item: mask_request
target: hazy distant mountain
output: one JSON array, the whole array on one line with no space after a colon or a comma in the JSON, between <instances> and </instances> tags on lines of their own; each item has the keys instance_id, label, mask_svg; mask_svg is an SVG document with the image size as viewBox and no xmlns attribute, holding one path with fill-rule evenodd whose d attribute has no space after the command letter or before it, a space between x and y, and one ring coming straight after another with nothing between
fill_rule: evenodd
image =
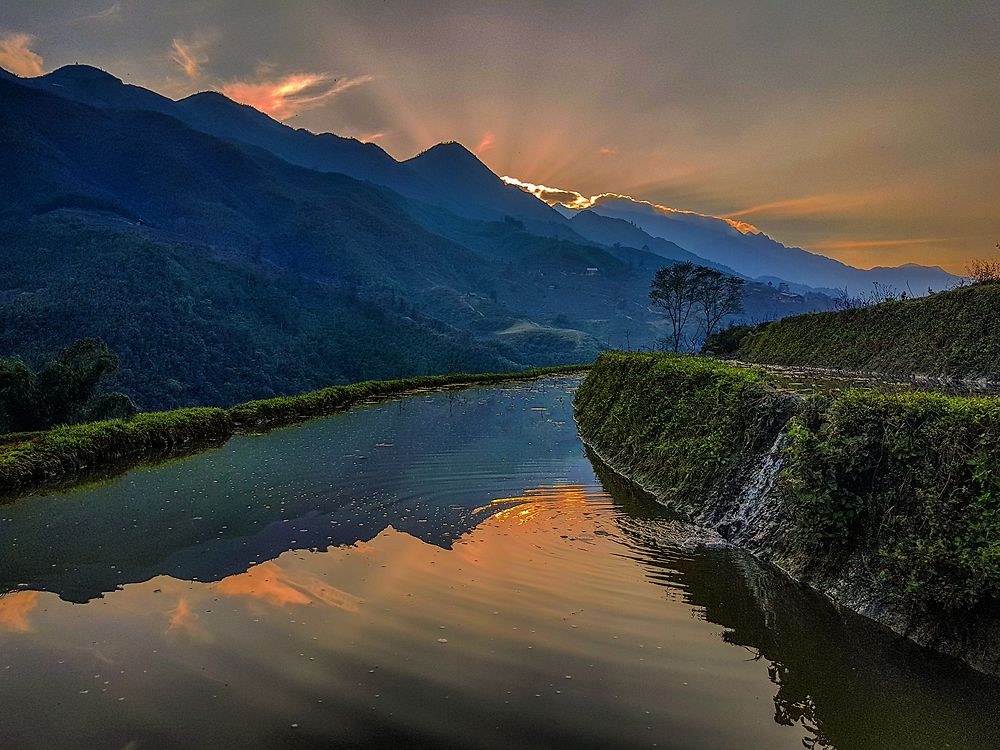
<instances>
[{"instance_id":1,"label":"hazy distant mountain","mask_svg":"<svg viewBox=\"0 0 1000 750\"><path fill-rule=\"evenodd\" d=\"M937 267L928 267L910 264L892 268L857 269L839 261L798 248L788 247L762 233L744 233L723 219L691 213L664 211L648 204L621 198L608 197L599 200L590 210L598 214L631 222L651 235L671 241L702 257L725 265L751 278L775 278L816 288L846 289L852 294L870 290L873 281L890 284L900 291L908 290L914 294L926 294L928 287L938 290L952 286L959 278Z\"/></svg>"},{"instance_id":2,"label":"hazy distant mountain","mask_svg":"<svg viewBox=\"0 0 1000 750\"><path fill-rule=\"evenodd\" d=\"M582 210L571 214L570 224L577 233L588 239L607 245L618 245L646 250L662 257L673 260L713 266L730 273L735 273L727 267L714 263L692 253L673 242L651 235L629 221L602 215L592 210Z\"/></svg>"}]
</instances>

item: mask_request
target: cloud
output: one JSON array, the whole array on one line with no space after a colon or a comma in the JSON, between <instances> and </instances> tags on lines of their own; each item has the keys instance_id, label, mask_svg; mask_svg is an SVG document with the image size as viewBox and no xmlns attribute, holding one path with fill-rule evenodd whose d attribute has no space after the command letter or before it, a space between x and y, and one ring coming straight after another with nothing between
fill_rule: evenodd
<instances>
[{"instance_id":1,"label":"cloud","mask_svg":"<svg viewBox=\"0 0 1000 750\"><path fill-rule=\"evenodd\" d=\"M495 143L495 134L492 132L486 132L479 143L474 150L474 153L478 156L491 149Z\"/></svg>"},{"instance_id":2,"label":"cloud","mask_svg":"<svg viewBox=\"0 0 1000 750\"><path fill-rule=\"evenodd\" d=\"M4 68L17 76L26 77L40 76L44 73L42 57L30 49L30 45L34 42L35 38L29 34L19 33L0 36L0 67Z\"/></svg>"},{"instance_id":3,"label":"cloud","mask_svg":"<svg viewBox=\"0 0 1000 750\"><path fill-rule=\"evenodd\" d=\"M607 200L622 200L648 207L665 214L680 214L718 220L725 222L738 231L744 234L759 233L760 229L752 224L728 217L708 215L692 211L681 210L618 193L604 193L587 197L575 191L525 182L509 176L502 176L502 180L532 194L551 205L558 203L572 209L581 210L589 208Z\"/></svg>"},{"instance_id":4,"label":"cloud","mask_svg":"<svg viewBox=\"0 0 1000 750\"><path fill-rule=\"evenodd\" d=\"M296 73L277 79L267 79L255 81L234 81L224 84L222 91L230 99L253 107L278 119L287 119L301 112L318 106L337 95L349 89L374 80L374 75L363 75L346 78L334 78L324 73Z\"/></svg>"},{"instance_id":5,"label":"cloud","mask_svg":"<svg viewBox=\"0 0 1000 750\"><path fill-rule=\"evenodd\" d=\"M202 50L204 45L200 43L189 43L175 37L172 41L172 50L169 58L182 68L186 76L193 80L200 76L201 66L209 60Z\"/></svg>"},{"instance_id":6,"label":"cloud","mask_svg":"<svg viewBox=\"0 0 1000 750\"><path fill-rule=\"evenodd\" d=\"M842 193L832 193L779 200L756 205L731 213L737 217L755 215L782 217L827 216L840 216L846 211L863 207L868 207L885 198L886 190L879 189Z\"/></svg>"},{"instance_id":7,"label":"cloud","mask_svg":"<svg viewBox=\"0 0 1000 750\"><path fill-rule=\"evenodd\" d=\"M77 20L81 21L94 20L103 20L115 18L121 13L121 2L119 0L103 10L87 15L81 17Z\"/></svg>"},{"instance_id":8,"label":"cloud","mask_svg":"<svg viewBox=\"0 0 1000 750\"><path fill-rule=\"evenodd\" d=\"M847 250L904 247L919 245L932 245L949 242L948 238L908 238L904 239L870 240L856 241L852 240L815 242L811 244L811 248L823 250Z\"/></svg>"},{"instance_id":9,"label":"cloud","mask_svg":"<svg viewBox=\"0 0 1000 750\"><path fill-rule=\"evenodd\" d=\"M29 615L37 608L39 593L34 591L18 591L11 593L0 595L0 630L12 632L28 632L32 629L29 620Z\"/></svg>"}]
</instances>

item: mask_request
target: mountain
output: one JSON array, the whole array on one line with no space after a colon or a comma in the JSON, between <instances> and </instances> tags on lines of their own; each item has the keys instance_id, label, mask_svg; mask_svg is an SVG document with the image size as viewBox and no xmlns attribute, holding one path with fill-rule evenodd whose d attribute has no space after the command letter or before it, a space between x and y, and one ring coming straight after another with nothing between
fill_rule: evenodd
<instances>
[{"instance_id":1,"label":"mountain","mask_svg":"<svg viewBox=\"0 0 1000 750\"><path fill-rule=\"evenodd\" d=\"M23 84L97 107L153 111L172 116L201 132L265 149L291 163L318 171L339 173L387 187L403 195L440 206L467 217L489 219L509 215L524 221L562 224L562 218L544 203L505 184L459 144L443 144L405 162L398 162L377 145L329 133L317 134L287 126L246 105L239 104L216 92L203 92L175 101L149 90L125 83L111 74L88 65L68 65L40 77L18 80Z\"/></svg>"},{"instance_id":2,"label":"mountain","mask_svg":"<svg viewBox=\"0 0 1000 750\"><path fill-rule=\"evenodd\" d=\"M910 264L893 268L857 269L834 259L812 253L800 248L788 247L760 232L735 227L724 219L685 212L665 210L647 203L618 197L600 198L589 210L600 215L628 221L651 235L671 241L702 257L725 265L750 278L774 278L815 288L834 290L847 289L850 294L868 291L874 280L917 295L926 293L927 289L941 290L953 286L959 279L939 268Z\"/></svg>"},{"instance_id":3,"label":"mountain","mask_svg":"<svg viewBox=\"0 0 1000 750\"><path fill-rule=\"evenodd\" d=\"M633 224L625 220L602 215L592 210L581 210L571 216L570 224L577 233L590 240L607 245L621 245L645 250L667 259L716 267L733 275L738 275L731 269L708 261L690 252L673 242L649 234Z\"/></svg>"},{"instance_id":4,"label":"mountain","mask_svg":"<svg viewBox=\"0 0 1000 750\"><path fill-rule=\"evenodd\" d=\"M578 237L541 236L502 209L503 220L484 221L411 199L367 181L299 167L262 148L209 135L157 110L91 106L18 81L0 81L0 155L5 177L0 183L0 257L6 270L0 288L0 352L39 362L82 335L104 338L123 359L121 382L115 385L149 408L196 404L224 404L363 378L457 370L508 369L540 364L587 361L608 345L653 347L664 323L648 302L649 279L668 259L642 249L598 244ZM452 170L468 176L467 189L488 193L503 184L468 151L448 145L416 159L419 179L441 180ZM761 319L831 306L828 297L784 295L762 284L749 287L747 317ZM503 188L502 196L516 203L528 200L534 216L559 215L530 196ZM75 81L101 91L108 79L79 70ZM199 111L229 103L200 96ZM109 90L127 98L142 95L113 83Z\"/></svg>"},{"instance_id":5,"label":"mountain","mask_svg":"<svg viewBox=\"0 0 1000 750\"><path fill-rule=\"evenodd\" d=\"M435 145L403 163L425 179L437 192L455 204L463 203L478 206L480 210L474 213L480 218L501 218L509 216L530 224L545 223L559 225L564 223L563 217L546 204L515 187L506 184L473 154L458 142L450 142Z\"/></svg>"}]
</instances>

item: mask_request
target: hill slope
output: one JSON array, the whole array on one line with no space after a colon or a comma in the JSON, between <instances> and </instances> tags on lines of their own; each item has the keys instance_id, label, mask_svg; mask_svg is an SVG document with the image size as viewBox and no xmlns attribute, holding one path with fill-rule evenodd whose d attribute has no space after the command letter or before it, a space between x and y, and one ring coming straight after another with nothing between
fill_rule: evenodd
<instances>
[{"instance_id":1,"label":"hill slope","mask_svg":"<svg viewBox=\"0 0 1000 750\"><path fill-rule=\"evenodd\" d=\"M960 378L1000 379L1000 285L975 285L912 300L889 302L869 308L794 316L758 327L743 340L736 357L750 362L818 366L899 374L919 374Z\"/></svg>"}]
</instances>

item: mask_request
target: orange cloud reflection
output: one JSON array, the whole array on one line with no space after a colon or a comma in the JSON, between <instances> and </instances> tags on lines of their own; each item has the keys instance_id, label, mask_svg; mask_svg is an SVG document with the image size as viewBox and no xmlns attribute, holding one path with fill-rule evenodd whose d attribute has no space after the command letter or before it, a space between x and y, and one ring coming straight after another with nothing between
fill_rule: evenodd
<instances>
[{"instance_id":1,"label":"orange cloud reflection","mask_svg":"<svg viewBox=\"0 0 1000 750\"><path fill-rule=\"evenodd\" d=\"M28 619L29 614L37 607L39 594L34 591L21 591L0 596L0 630L5 630L11 632L29 632L32 628Z\"/></svg>"},{"instance_id":2,"label":"orange cloud reflection","mask_svg":"<svg viewBox=\"0 0 1000 750\"><path fill-rule=\"evenodd\" d=\"M349 611L358 611L360 598L330 586L318 577L289 571L272 561L251 568L244 573L226 578L214 585L216 591L226 596L247 597L277 607L309 605L315 601Z\"/></svg>"}]
</instances>

